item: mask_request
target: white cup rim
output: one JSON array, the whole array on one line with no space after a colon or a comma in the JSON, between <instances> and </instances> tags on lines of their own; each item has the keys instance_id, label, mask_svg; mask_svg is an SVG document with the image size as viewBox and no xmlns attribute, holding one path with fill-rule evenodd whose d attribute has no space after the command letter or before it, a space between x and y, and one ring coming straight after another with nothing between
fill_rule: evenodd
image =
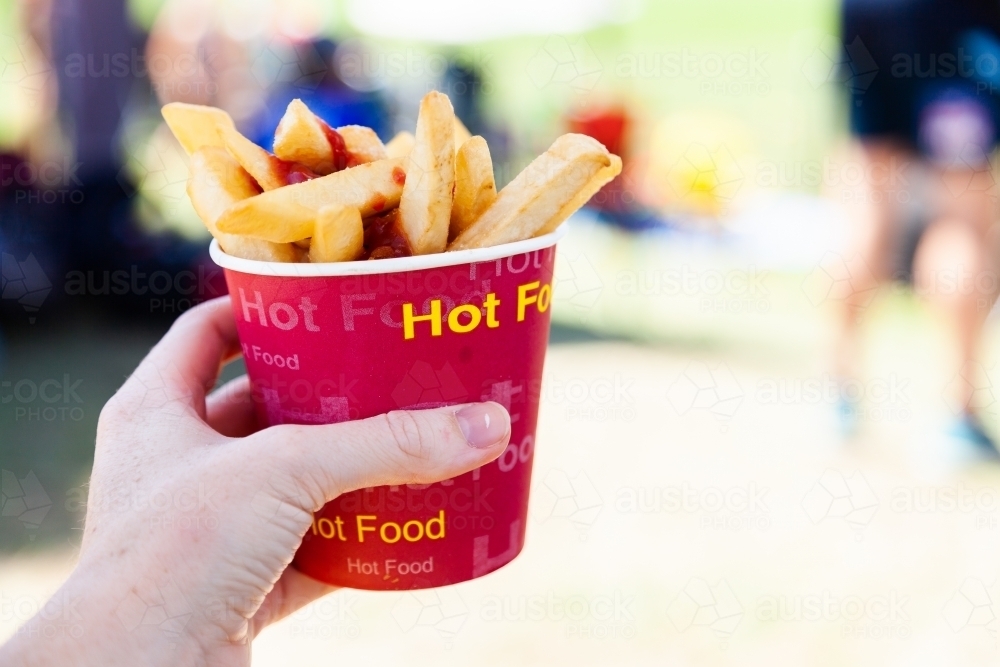
<instances>
[{"instance_id":1,"label":"white cup rim","mask_svg":"<svg viewBox=\"0 0 1000 667\"><path fill-rule=\"evenodd\" d=\"M491 261L553 246L567 231L567 225L563 224L553 232L542 236L496 246L398 258L389 258L380 260L327 263L292 263L251 260L228 255L220 247L217 240L213 239L210 245L210 255L213 261L222 268L253 275L299 277L350 276L394 273Z\"/></svg>"}]
</instances>

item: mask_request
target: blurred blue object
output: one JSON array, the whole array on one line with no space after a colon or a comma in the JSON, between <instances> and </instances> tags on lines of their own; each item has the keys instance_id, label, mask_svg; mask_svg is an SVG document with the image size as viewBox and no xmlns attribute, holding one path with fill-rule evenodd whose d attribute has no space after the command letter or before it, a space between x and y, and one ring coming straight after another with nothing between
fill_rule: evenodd
<instances>
[{"instance_id":1,"label":"blurred blue object","mask_svg":"<svg viewBox=\"0 0 1000 667\"><path fill-rule=\"evenodd\" d=\"M256 143L268 149L272 148L274 132L289 103L294 99L299 98L317 115L333 128L348 125L362 125L372 128L384 142L390 138L391 128L390 117L387 105L379 92L360 92L349 87L338 78L330 65L336 45L329 40L319 40L313 43L315 50L327 65L321 78L315 87L287 84L280 87L265 100L264 109L250 121L245 129L247 136Z\"/></svg>"}]
</instances>

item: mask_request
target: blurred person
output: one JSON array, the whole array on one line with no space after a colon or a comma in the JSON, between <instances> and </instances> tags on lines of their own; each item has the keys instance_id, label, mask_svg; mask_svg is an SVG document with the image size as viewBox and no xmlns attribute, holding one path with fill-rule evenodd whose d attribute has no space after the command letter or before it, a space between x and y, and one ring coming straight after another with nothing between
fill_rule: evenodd
<instances>
[{"instance_id":1,"label":"blurred person","mask_svg":"<svg viewBox=\"0 0 1000 667\"><path fill-rule=\"evenodd\" d=\"M274 131L289 102L297 97L333 127L355 124L371 127L384 139L388 140L389 126L386 105L377 91L359 91L348 86L337 76L334 60L336 46L331 40L316 36L282 33L281 22L258 21L254 30L238 24L255 22L258 17L226 11L220 3L197 0L168 0L159 13L151 29L146 54L148 62L176 63L178 66L150 68L154 89L161 103L183 102L216 106L227 111L250 139L269 150ZM286 10L278 2L262 7L247 8L247 12L269 11L275 13Z\"/></svg>"},{"instance_id":2,"label":"blurred person","mask_svg":"<svg viewBox=\"0 0 1000 667\"><path fill-rule=\"evenodd\" d=\"M498 458L510 439L510 417L498 403L476 403L415 411L398 411L364 420L327 425L283 425L257 430L250 383L244 375L210 394L222 365L240 354L230 299L226 297L197 306L179 319L101 412L80 557L72 574L41 611L0 648L0 663L7 667L74 665L250 665L250 642L267 626L335 589L288 567L318 508L343 493L372 485L430 483L459 475ZM196 488L210 497L194 511L188 502L131 504L123 511L118 492L127 485L141 498L178 498ZM149 623L143 600L162 606L163 623ZM266 520L249 508L268 507Z\"/></svg>"},{"instance_id":3,"label":"blurred person","mask_svg":"<svg viewBox=\"0 0 1000 667\"><path fill-rule=\"evenodd\" d=\"M975 358L983 325L996 296L996 256L992 245L997 211L990 156L998 141L997 67L1000 62L1000 4L965 0L844 0L842 26L851 95L850 126L859 145L857 153L865 178L861 185L849 193L852 240L847 254L852 290L841 313L841 335L837 352L837 371L843 383L858 375L860 317L878 284L893 278L908 277L911 262L914 288L950 326L959 363L950 402L957 407L955 421L947 432L952 444L975 456L996 457L996 450L975 412L975 388L980 379ZM845 431L855 428L858 405L842 392L840 409Z\"/></svg>"}]
</instances>

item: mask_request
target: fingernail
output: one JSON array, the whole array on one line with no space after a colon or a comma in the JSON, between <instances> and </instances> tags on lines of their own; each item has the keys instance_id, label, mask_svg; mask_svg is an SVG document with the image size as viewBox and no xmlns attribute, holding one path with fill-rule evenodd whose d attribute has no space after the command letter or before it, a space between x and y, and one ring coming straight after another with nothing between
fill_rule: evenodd
<instances>
[{"instance_id":1,"label":"fingernail","mask_svg":"<svg viewBox=\"0 0 1000 667\"><path fill-rule=\"evenodd\" d=\"M509 415L505 409L497 403L489 402L465 406L456 412L455 416L468 443L472 447L479 449L489 448L507 437L510 429Z\"/></svg>"}]
</instances>

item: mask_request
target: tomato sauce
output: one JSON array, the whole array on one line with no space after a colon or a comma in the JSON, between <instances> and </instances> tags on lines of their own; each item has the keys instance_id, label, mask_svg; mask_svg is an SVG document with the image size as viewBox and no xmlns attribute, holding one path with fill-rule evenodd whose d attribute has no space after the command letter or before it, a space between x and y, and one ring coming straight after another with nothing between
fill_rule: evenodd
<instances>
[{"instance_id":1,"label":"tomato sauce","mask_svg":"<svg viewBox=\"0 0 1000 667\"><path fill-rule=\"evenodd\" d=\"M300 163L283 160L275 156L271 156L272 168L277 177L281 180L283 185L289 185L304 182L320 176Z\"/></svg>"},{"instance_id":2,"label":"tomato sauce","mask_svg":"<svg viewBox=\"0 0 1000 667\"><path fill-rule=\"evenodd\" d=\"M405 236L400 229L398 209L394 209L385 214L371 218L366 223L364 235L364 252L363 259L381 259L395 257L406 257L412 255L412 251Z\"/></svg>"},{"instance_id":3,"label":"tomato sauce","mask_svg":"<svg viewBox=\"0 0 1000 667\"><path fill-rule=\"evenodd\" d=\"M332 155L333 171L339 171L351 166L356 166L358 163L352 154L347 150L345 142L341 134L331 127L325 122L317 117L321 127L331 148Z\"/></svg>"}]
</instances>

